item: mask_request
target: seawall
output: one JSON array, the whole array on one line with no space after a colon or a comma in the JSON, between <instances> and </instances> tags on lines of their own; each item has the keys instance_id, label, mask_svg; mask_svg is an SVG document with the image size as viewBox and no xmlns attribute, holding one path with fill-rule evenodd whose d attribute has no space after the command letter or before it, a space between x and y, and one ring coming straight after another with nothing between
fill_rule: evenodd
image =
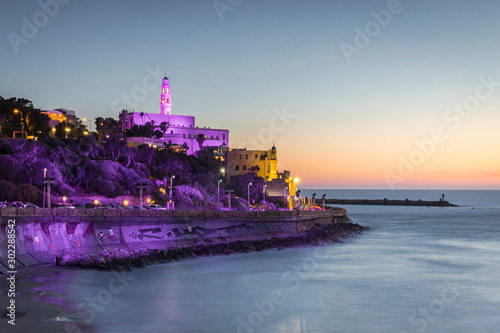
<instances>
[{"instance_id":1,"label":"seawall","mask_svg":"<svg viewBox=\"0 0 500 333\"><path fill-rule=\"evenodd\" d=\"M0 242L0 271L4 272L8 271L8 232L9 224L14 224L16 244L16 269L34 265L54 263L57 256L64 257L97 253L103 250L121 249L138 251L152 249L163 250L192 245L200 241L263 239L271 237L297 234L310 229L317 224L322 225L348 221L345 208L326 211L202 211L196 210L190 211L120 210L88 209L60 209L4 208L0 210L1 223Z\"/></svg>"}]
</instances>

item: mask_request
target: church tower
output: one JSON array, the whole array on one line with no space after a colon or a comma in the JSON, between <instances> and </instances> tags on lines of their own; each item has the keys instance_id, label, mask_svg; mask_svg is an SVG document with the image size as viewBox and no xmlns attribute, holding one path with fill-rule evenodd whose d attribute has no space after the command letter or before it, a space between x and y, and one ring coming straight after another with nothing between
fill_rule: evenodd
<instances>
[{"instance_id":1,"label":"church tower","mask_svg":"<svg viewBox=\"0 0 500 333\"><path fill-rule=\"evenodd\" d=\"M166 115L170 115L171 113L171 106L172 108L170 89L169 80L167 76L165 75L162 82L161 104L161 114Z\"/></svg>"}]
</instances>

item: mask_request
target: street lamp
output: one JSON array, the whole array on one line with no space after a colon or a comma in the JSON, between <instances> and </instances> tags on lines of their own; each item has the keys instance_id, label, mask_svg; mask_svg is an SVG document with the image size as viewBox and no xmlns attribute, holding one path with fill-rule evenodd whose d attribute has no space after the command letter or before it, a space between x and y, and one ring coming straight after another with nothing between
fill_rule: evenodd
<instances>
[{"instance_id":1,"label":"street lamp","mask_svg":"<svg viewBox=\"0 0 500 333\"><path fill-rule=\"evenodd\" d=\"M66 121L65 136L66 140L68 137L68 133L70 132L70 128L67 127L67 123Z\"/></svg>"},{"instance_id":2,"label":"street lamp","mask_svg":"<svg viewBox=\"0 0 500 333\"><path fill-rule=\"evenodd\" d=\"M124 200L123 202L123 206L126 207L127 207L129 203L128 200Z\"/></svg>"},{"instance_id":3,"label":"street lamp","mask_svg":"<svg viewBox=\"0 0 500 333\"><path fill-rule=\"evenodd\" d=\"M65 208L66 206L66 202L67 198L68 197L64 196L62 198L64 206Z\"/></svg>"},{"instance_id":4,"label":"street lamp","mask_svg":"<svg viewBox=\"0 0 500 333\"><path fill-rule=\"evenodd\" d=\"M21 114L21 131L24 132L24 123L23 112L18 110L19 109L14 109L14 113L16 113L16 114L20 112Z\"/></svg>"},{"instance_id":5,"label":"street lamp","mask_svg":"<svg viewBox=\"0 0 500 333\"><path fill-rule=\"evenodd\" d=\"M91 131L91 120L90 119L88 120L85 118L83 118L84 123L85 122L88 121L89 123L89 134Z\"/></svg>"},{"instance_id":6,"label":"street lamp","mask_svg":"<svg viewBox=\"0 0 500 333\"><path fill-rule=\"evenodd\" d=\"M250 186L252 186L252 183L249 183L247 187L247 192L248 190L247 196L248 206L248 210L250 210Z\"/></svg>"},{"instance_id":7,"label":"street lamp","mask_svg":"<svg viewBox=\"0 0 500 333\"><path fill-rule=\"evenodd\" d=\"M266 206L265 196L267 185L264 185L263 188L263 204L264 204L263 209L265 212Z\"/></svg>"},{"instance_id":8,"label":"street lamp","mask_svg":"<svg viewBox=\"0 0 500 333\"><path fill-rule=\"evenodd\" d=\"M218 183L218 193L217 191L218 197L218 201L217 199L218 206L218 210L220 210L220 184L222 181L223 180L219 180Z\"/></svg>"},{"instance_id":9,"label":"street lamp","mask_svg":"<svg viewBox=\"0 0 500 333\"><path fill-rule=\"evenodd\" d=\"M288 189L288 187L285 187L284 190L284 209L287 209L287 197L286 192Z\"/></svg>"},{"instance_id":10,"label":"street lamp","mask_svg":"<svg viewBox=\"0 0 500 333\"><path fill-rule=\"evenodd\" d=\"M45 208L46 192L46 186L44 182L43 193L43 208ZM44 174L43 178L44 180L48 177L46 177L47 172L47 168L44 168Z\"/></svg>"},{"instance_id":11,"label":"street lamp","mask_svg":"<svg viewBox=\"0 0 500 333\"><path fill-rule=\"evenodd\" d=\"M173 180L175 177L175 175L172 175L170 178L170 185L169 198L169 202L170 206L172 206L173 196Z\"/></svg>"}]
</instances>

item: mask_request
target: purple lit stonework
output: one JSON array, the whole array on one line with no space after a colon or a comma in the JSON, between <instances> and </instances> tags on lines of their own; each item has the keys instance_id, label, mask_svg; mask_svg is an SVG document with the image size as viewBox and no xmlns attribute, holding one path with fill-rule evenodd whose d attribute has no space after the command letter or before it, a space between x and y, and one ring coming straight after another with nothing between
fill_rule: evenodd
<instances>
[{"instance_id":1,"label":"purple lit stonework","mask_svg":"<svg viewBox=\"0 0 500 333\"><path fill-rule=\"evenodd\" d=\"M227 147L229 142L229 131L224 129L214 129L207 127L199 127L195 125L195 116L172 115L172 106L171 93L169 79L165 76L163 79L161 90L160 113L128 112L121 117L122 127L125 131L131 128L135 125L143 126L148 123L152 124L154 128L159 130L161 123L166 122L168 127L163 138L159 139L140 137L127 139L129 145L133 145L148 144L155 147L160 147L166 144L182 146L184 144L188 146L187 154L193 154L200 150L202 146L223 146ZM198 136L201 134L205 140L200 141Z\"/></svg>"}]
</instances>

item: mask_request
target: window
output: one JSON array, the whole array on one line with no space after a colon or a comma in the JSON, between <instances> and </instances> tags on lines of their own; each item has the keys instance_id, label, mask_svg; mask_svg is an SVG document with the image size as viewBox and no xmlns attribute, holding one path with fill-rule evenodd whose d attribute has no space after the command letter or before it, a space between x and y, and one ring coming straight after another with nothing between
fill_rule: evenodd
<instances>
[{"instance_id":1,"label":"window","mask_svg":"<svg viewBox=\"0 0 500 333\"><path fill-rule=\"evenodd\" d=\"M236 155L233 155L233 160L236 160Z\"/></svg>"},{"instance_id":2,"label":"window","mask_svg":"<svg viewBox=\"0 0 500 333\"><path fill-rule=\"evenodd\" d=\"M185 138L185 134L183 134L183 138Z\"/></svg>"},{"instance_id":3,"label":"window","mask_svg":"<svg viewBox=\"0 0 500 333\"><path fill-rule=\"evenodd\" d=\"M235 170L237 170L238 172L239 168L239 166L238 164L235 168Z\"/></svg>"},{"instance_id":4,"label":"window","mask_svg":"<svg viewBox=\"0 0 500 333\"><path fill-rule=\"evenodd\" d=\"M173 134L173 130L171 130L171 134Z\"/></svg>"},{"instance_id":5,"label":"window","mask_svg":"<svg viewBox=\"0 0 500 333\"><path fill-rule=\"evenodd\" d=\"M188 138L191 138L191 134L190 135L189 133Z\"/></svg>"},{"instance_id":6,"label":"window","mask_svg":"<svg viewBox=\"0 0 500 333\"><path fill-rule=\"evenodd\" d=\"M248 154L246 154L246 160L248 160Z\"/></svg>"},{"instance_id":7,"label":"window","mask_svg":"<svg viewBox=\"0 0 500 333\"><path fill-rule=\"evenodd\" d=\"M162 94L165 94L165 88L163 86L162 90Z\"/></svg>"},{"instance_id":8,"label":"window","mask_svg":"<svg viewBox=\"0 0 500 333\"><path fill-rule=\"evenodd\" d=\"M241 161L242 159L242 155L240 153L239 158Z\"/></svg>"},{"instance_id":9,"label":"window","mask_svg":"<svg viewBox=\"0 0 500 333\"><path fill-rule=\"evenodd\" d=\"M223 134L223 140L225 140L225 134Z\"/></svg>"},{"instance_id":10,"label":"window","mask_svg":"<svg viewBox=\"0 0 500 333\"><path fill-rule=\"evenodd\" d=\"M213 139L213 135L212 134L211 139Z\"/></svg>"},{"instance_id":11,"label":"window","mask_svg":"<svg viewBox=\"0 0 500 333\"><path fill-rule=\"evenodd\" d=\"M246 164L244 167L243 165L243 170L246 170L247 168Z\"/></svg>"},{"instance_id":12,"label":"window","mask_svg":"<svg viewBox=\"0 0 500 333\"><path fill-rule=\"evenodd\" d=\"M258 154L255 154L255 159L258 159Z\"/></svg>"}]
</instances>

